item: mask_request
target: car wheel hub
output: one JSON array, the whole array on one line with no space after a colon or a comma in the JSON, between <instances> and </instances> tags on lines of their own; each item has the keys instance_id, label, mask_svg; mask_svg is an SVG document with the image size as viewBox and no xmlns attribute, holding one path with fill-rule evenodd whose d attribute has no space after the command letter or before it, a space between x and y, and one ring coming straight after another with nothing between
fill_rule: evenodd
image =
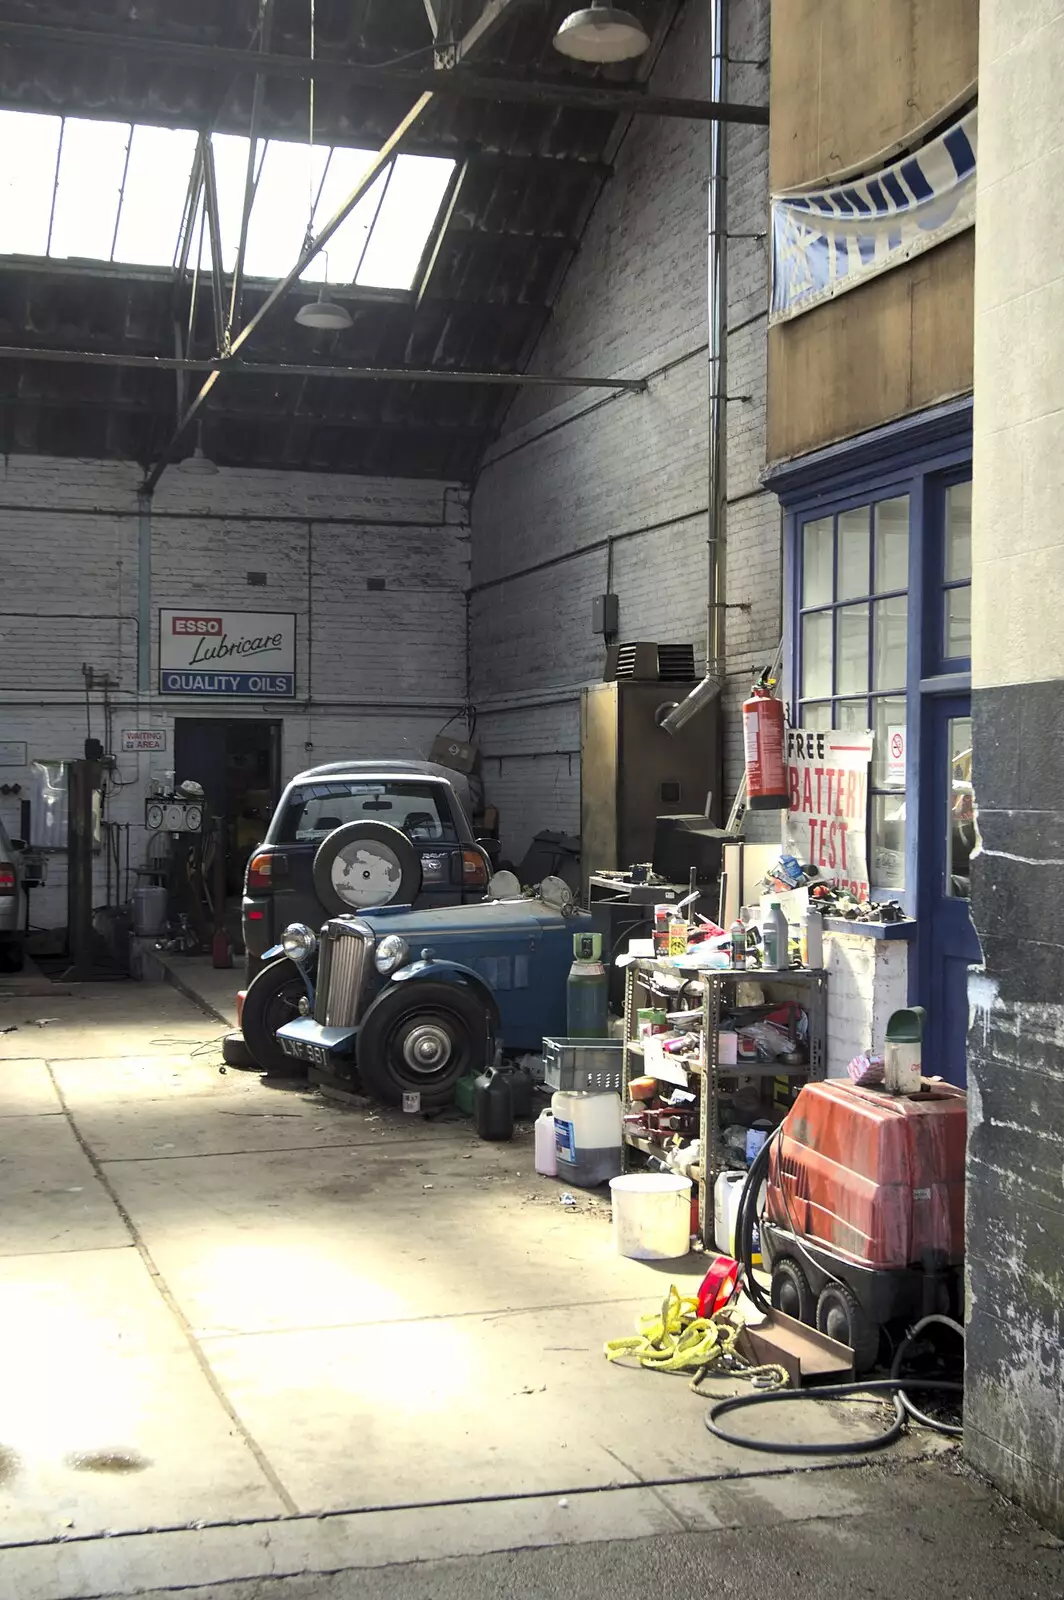
<instances>
[{"instance_id":1,"label":"car wheel hub","mask_svg":"<svg viewBox=\"0 0 1064 1600\"><path fill-rule=\"evenodd\" d=\"M440 1023L421 1023L412 1028L403 1041L402 1051L404 1061L409 1068L418 1073L435 1073L448 1064L452 1051L452 1039L446 1029Z\"/></svg>"}]
</instances>

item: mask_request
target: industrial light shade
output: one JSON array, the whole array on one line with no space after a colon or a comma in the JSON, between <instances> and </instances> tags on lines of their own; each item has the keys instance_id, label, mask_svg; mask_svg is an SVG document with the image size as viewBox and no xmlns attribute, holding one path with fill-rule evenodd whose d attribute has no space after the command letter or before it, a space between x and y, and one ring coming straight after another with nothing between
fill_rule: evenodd
<instances>
[{"instance_id":1,"label":"industrial light shade","mask_svg":"<svg viewBox=\"0 0 1064 1600\"><path fill-rule=\"evenodd\" d=\"M342 330L352 327L352 318L346 308L325 298L324 286L319 292L317 300L304 304L297 312L295 318L296 323L302 326L320 330Z\"/></svg>"},{"instance_id":2,"label":"industrial light shade","mask_svg":"<svg viewBox=\"0 0 1064 1600\"><path fill-rule=\"evenodd\" d=\"M639 20L627 10L598 1L590 6L573 11L560 26L554 38L554 46L560 53L576 60L597 63L621 62L640 56L648 49L650 40Z\"/></svg>"},{"instance_id":3,"label":"industrial light shade","mask_svg":"<svg viewBox=\"0 0 1064 1600\"><path fill-rule=\"evenodd\" d=\"M216 474L219 470L215 462L205 455L201 442L197 444L192 455L179 463L179 470L188 474L207 475Z\"/></svg>"}]
</instances>

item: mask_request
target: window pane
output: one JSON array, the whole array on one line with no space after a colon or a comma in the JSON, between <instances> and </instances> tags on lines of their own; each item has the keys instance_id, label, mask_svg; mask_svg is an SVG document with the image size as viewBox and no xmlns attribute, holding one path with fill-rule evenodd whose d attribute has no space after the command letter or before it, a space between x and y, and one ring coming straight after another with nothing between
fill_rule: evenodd
<instances>
[{"instance_id":1,"label":"window pane","mask_svg":"<svg viewBox=\"0 0 1064 1600\"><path fill-rule=\"evenodd\" d=\"M899 891L904 888L905 869L905 800L902 794L873 795L872 804L872 847L870 868L872 885Z\"/></svg>"},{"instance_id":2,"label":"window pane","mask_svg":"<svg viewBox=\"0 0 1064 1600\"><path fill-rule=\"evenodd\" d=\"M880 502L875 506L875 589L877 593L895 590L907 590L908 583L909 503L907 495L892 500Z\"/></svg>"},{"instance_id":3,"label":"window pane","mask_svg":"<svg viewBox=\"0 0 1064 1600\"><path fill-rule=\"evenodd\" d=\"M906 700L904 696L882 696L873 701L873 729L874 735L871 783L876 788L904 789L904 782L901 775L905 759L903 741L900 752L891 749L891 739L900 732L904 742L906 727Z\"/></svg>"},{"instance_id":4,"label":"window pane","mask_svg":"<svg viewBox=\"0 0 1064 1600\"><path fill-rule=\"evenodd\" d=\"M0 252L45 256L47 247L61 125L61 117L3 111L0 115Z\"/></svg>"},{"instance_id":5,"label":"window pane","mask_svg":"<svg viewBox=\"0 0 1064 1600\"><path fill-rule=\"evenodd\" d=\"M831 729L831 703L827 701L802 704L799 724L802 728L827 731Z\"/></svg>"},{"instance_id":6,"label":"window pane","mask_svg":"<svg viewBox=\"0 0 1064 1600\"><path fill-rule=\"evenodd\" d=\"M110 260L127 149L131 133L130 124L66 118L60 154L58 180L49 254L53 257L74 257Z\"/></svg>"},{"instance_id":7,"label":"window pane","mask_svg":"<svg viewBox=\"0 0 1064 1600\"><path fill-rule=\"evenodd\" d=\"M829 518L803 524L803 569L802 606L807 607L829 604L833 599L833 519Z\"/></svg>"},{"instance_id":8,"label":"window pane","mask_svg":"<svg viewBox=\"0 0 1064 1600\"><path fill-rule=\"evenodd\" d=\"M449 159L425 156L399 155L356 282L362 285L406 290L411 288L429 235L440 208L454 165Z\"/></svg>"},{"instance_id":9,"label":"window pane","mask_svg":"<svg viewBox=\"0 0 1064 1600\"><path fill-rule=\"evenodd\" d=\"M971 501L972 485L969 481L949 488L946 495L945 524L945 577L947 581L967 579L971 577Z\"/></svg>"},{"instance_id":10,"label":"window pane","mask_svg":"<svg viewBox=\"0 0 1064 1600\"><path fill-rule=\"evenodd\" d=\"M864 604L840 608L836 614L836 653L837 657L836 692L842 694L864 691L868 689L868 605Z\"/></svg>"},{"instance_id":11,"label":"window pane","mask_svg":"<svg viewBox=\"0 0 1064 1600\"><path fill-rule=\"evenodd\" d=\"M865 731L868 727L868 703L864 697L859 699L838 701L836 707L836 728L841 731Z\"/></svg>"},{"instance_id":12,"label":"window pane","mask_svg":"<svg viewBox=\"0 0 1064 1600\"><path fill-rule=\"evenodd\" d=\"M385 168L328 242L328 280L336 285L353 283L387 176ZM315 213L315 231L319 232L337 211L360 180L373 158L373 152L337 147L331 154ZM326 265L320 253L306 270L307 280L324 281Z\"/></svg>"},{"instance_id":13,"label":"window pane","mask_svg":"<svg viewBox=\"0 0 1064 1600\"><path fill-rule=\"evenodd\" d=\"M222 253L223 270L228 273L234 270L238 249L246 179L248 139L244 136L213 133L211 139L214 156ZM211 259L209 229L204 227L203 266L208 268ZM266 142L260 139L257 143L257 162L261 164Z\"/></svg>"},{"instance_id":14,"label":"window pane","mask_svg":"<svg viewBox=\"0 0 1064 1600\"><path fill-rule=\"evenodd\" d=\"M807 614L802 620L802 648L801 689L802 697L819 697L831 694L832 660L832 612Z\"/></svg>"},{"instance_id":15,"label":"window pane","mask_svg":"<svg viewBox=\"0 0 1064 1600\"><path fill-rule=\"evenodd\" d=\"M945 591L944 655L948 659L969 657L971 653L971 589L969 584Z\"/></svg>"},{"instance_id":16,"label":"window pane","mask_svg":"<svg viewBox=\"0 0 1064 1600\"><path fill-rule=\"evenodd\" d=\"M116 262L163 266L173 265L198 135L191 131L139 126L133 131L113 258Z\"/></svg>"},{"instance_id":17,"label":"window pane","mask_svg":"<svg viewBox=\"0 0 1064 1600\"><path fill-rule=\"evenodd\" d=\"M971 717L949 719L950 787L948 802L948 820L946 894L966 898L970 896L969 859L975 844L974 813L971 765Z\"/></svg>"},{"instance_id":18,"label":"window pane","mask_svg":"<svg viewBox=\"0 0 1064 1600\"><path fill-rule=\"evenodd\" d=\"M328 156L328 150L316 146L312 154L308 144L269 139L263 155L249 223L244 271L248 276L278 279L286 275L298 258L305 238L312 200L317 193ZM235 224L238 238L243 199L242 191ZM247 160L247 143L243 141L243 161Z\"/></svg>"},{"instance_id":19,"label":"window pane","mask_svg":"<svg viewBox=\"0 0 1064 1600\"><path fill-rule=\"evenodd\" d=\"M903 689L906 683L907 623L907 597L898 597L874 602L873 685L875 689Z\"/></svg>"},{"instance_id":20,"label":"window pane","mask_svg":"<svg viewBox=\"0 0 1064 1600\"><path fill-rule=\"evenodd\" d=\"M838 518L838 556L837 599L842 600L863 597L869 593L869 567L870 551L869 528L869 508L866 506L840 514Z\"/></svg>"}]
</instances>

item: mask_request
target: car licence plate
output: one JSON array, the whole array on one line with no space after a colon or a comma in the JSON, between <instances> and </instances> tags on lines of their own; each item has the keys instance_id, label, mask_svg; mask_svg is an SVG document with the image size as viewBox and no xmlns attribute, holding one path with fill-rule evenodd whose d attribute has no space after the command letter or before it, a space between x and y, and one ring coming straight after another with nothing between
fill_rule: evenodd
<instances>
[{"instance_id":1,"label":"car licence plate","mask_svg":"<svg viewBox=\"0 0 1064 1600\"><path fill-rule=\"evenodd\" d=\"M294 1040L279 1034L279 1041L284 1052L291 1057L312 1063L321 1066L329 1066L329 1052L322 1046L308 1041Z\"/></svg>"}]
</instances>

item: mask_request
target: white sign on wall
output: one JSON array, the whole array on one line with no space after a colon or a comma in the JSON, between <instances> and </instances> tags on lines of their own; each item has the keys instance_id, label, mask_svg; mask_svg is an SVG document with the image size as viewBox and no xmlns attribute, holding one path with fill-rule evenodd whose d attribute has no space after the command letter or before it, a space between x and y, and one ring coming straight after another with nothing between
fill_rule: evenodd
<instances>
[{"instance_id":1,"label":"white sign on wall","mask_svg":"<svg viewBox=\"0 0 1064 1600\"><path fill-rule=\"evenodd\" d=\"M227 612L190 607L160 610L159 689L162 694L272 698L292 697L295 692L295 615L286 613Z\"/></svg>"},{"instance_id":2,"label":"white sign on wall","mask_svg":"<svg viewBox=\"0 0 1064 1600\"><path fill-rule=\"evenodd\" d=\"M906 784L906 727L902 725L889 725L886 731L886 773L885 782L888 787L904 788Z\"/></svg>"},{"instance_id":3,"label":"white sign on wall","mask_svg":"<svg viewBox=\"0 0 1064 1600\"><path fill-rule=\"evenodd\" d=\"M784 823L784 847L802 863L815 864L821 876L850 891L858 900L868 900L867 835L868 772L873 738L872 732L823 731L788 728L786 735L786 763L790 802Z\"/></svg>"},{"instance_id":4,"label":"white sign on wall","mask_svg":"<svg viewBox=\"0 0 1064 1600\"><path fill-rule=\"evenodd\" d=\"M166 731L162 729L127 729L121 731L121 748L123 752L166 751Z\"/></svg>"}]
</instances>

